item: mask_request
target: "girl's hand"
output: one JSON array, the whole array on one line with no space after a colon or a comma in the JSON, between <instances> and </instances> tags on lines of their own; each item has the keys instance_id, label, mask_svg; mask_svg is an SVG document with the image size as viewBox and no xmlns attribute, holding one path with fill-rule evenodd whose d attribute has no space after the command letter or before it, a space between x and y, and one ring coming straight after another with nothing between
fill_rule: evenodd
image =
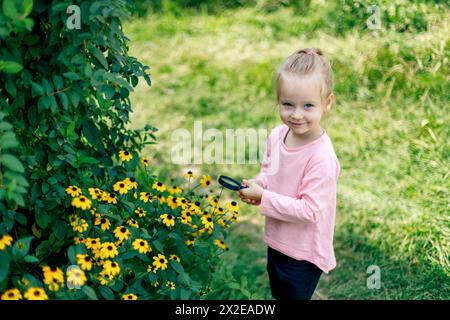
<instances>
[{"instance_id":1,"label":"girl's hand","mask_svg":"<svg viewBox=\"0 0 450 320\"><path fill-rule=\"evenodd\" d=\"M253 179L249 181L244 179L242 183L244 185L249 187L244 189L239 190L240 198L245 202L251 204L259 204L261 201L262 196L264 189Z\"/></svg>"}]
</instances>

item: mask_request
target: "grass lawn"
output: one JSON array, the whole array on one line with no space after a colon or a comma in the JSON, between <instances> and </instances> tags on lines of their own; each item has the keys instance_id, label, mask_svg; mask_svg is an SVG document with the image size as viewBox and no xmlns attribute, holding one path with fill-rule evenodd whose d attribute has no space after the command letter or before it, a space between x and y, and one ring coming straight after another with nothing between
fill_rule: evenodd
<instances>
[{"instance_id":1,"label":"grass lawn","mask_svg":"<svg viewBox=\"0 0 450 320\"><path fill-rule=\"evenodd\" d=\"M204 164L182 166L171 163L172 133L177 127L193 131L194 121L202 120L203 130L214 128L219 130L257 128L270 130L280 122L278 115L272 78L274 70L284 58L298 49L312 46L321 48L332 62L335 74L335 101L332 111L322 122L333 142L342 170L338 186L337 224L335 231L335 249L338 267L322 277L314 299L450 299L449 158L449 17L448 6L429 5L431 26L425 30L407 32L385 29L377 33L352 26L337 28L339 21L348 21L339 16L324 16L333 9L330 2L315 4L308 15L300 16L290 8L268 11L246 6L213 14L184 10L178 15L154 13L142 18L134 18L125 25L125 33L130 37L130 53L149 66L153 84L150 88L142 82L132 96L132 126L140 127L147 123L158 127L158 144L148 147L145 154L153 159L155 171L165 180L179 176L191 167L200 174L226 174L238 179L254 177L259 172L260 164ZM231 288L222 281L215 281L210 298L227 299L271 299L266 268L266 247L262 240L264 221L257 208L241 203L241 221L231 229L227 241L230 246L219 271L241 282L240 288ZM377 290L367 288L367 267L377 264L381 271L381 288ZM239 197L225 190L221 199Z\"/></svg>"}]
</instances>

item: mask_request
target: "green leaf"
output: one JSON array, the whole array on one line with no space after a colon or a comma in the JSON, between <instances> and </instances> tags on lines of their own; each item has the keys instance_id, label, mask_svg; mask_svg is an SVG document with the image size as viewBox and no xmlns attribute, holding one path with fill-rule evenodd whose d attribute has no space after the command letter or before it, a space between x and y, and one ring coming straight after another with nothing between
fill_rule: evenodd
<instances>
[{"instance_id":1,"label":"green leaf","mask_svg":"<svg viewBox=\"0 0 450 320\"><path fill-rule=\"evenodd\" d=\"M8 154L2 154L0 158L0 163L1 163L10 169L10 170L22 173L24 173L24 168L22 164L15 156Z\"/></svg>"},{"instance_id":2,"label":"green leaf","mask_svg":"<svg viewBox=\"0 0 450 320\"><path fill-rule=\"evenodd\" d=\"M63 73L63 76L71 80L80 80L80 78L76 73L72 72L65 72L67 73Z\"/></svg>"},{"instance_id":3,"label":"green leaf","mask_svg":"<svg viewBox=\"0 0 450 320\"><path fill-rule=\"evenodd\" d=\"M90 51L94 56L102 65L106 70L108 68L108 64L106 59L102 52L97 48L91 45L89 49Z\"/></svg>"},{"instance_id":4,"label":"green leaf","mask_svg":"<svg viewBox=\"0 0 450 320\"><path fill-rule=\"evenodd\" d=\"M14 133L12 132L7 132L1 136L0 137L0 149L5 149L17 147L19 145Z\"/></svg>"},{"instance_id":5,"label":"green leaf","mask_svg":"<svg viewBox=\"0 0 450 320\"><path fill-rule=\"evenodd\" d=\"M10 18L12 19L16 17L17 15L17 11L14 5L14 1L12 0L4 0L3 3L3 12L5 16Z\"/></svg>"},{"instance_id":6,"label":"green leaf","mask_svg":"<svg viewBox=\"0 0 450 320\"><path fill-rule=\"evenodd\" d=\"M14 245L12 251L14 259L19 259L25 256L28 252L30 248L30 244L32 239L35 238L32 236L30 237L28 237L17 240Z\"/></svg>"},{"instance_id":7,"label":"green leaf","mask_svg":"<svg viewBox=\"0 0 450 320\"><path fill-rule=\"evenodd\" d=\"M231 282L227 284L229 288L237 290L241 289L240 288L240 284L236 282Z\"/></svg>"},{"instance_id":8,"label":"green leaf","mask_svg":"<svg viewBox=\"0 0 450 320\"><path fill-rule=\"evenodd\" d=\"M99 163L99 161L93 157L80 155L78 158L78 162L80 165L83 164L95 164Z\"/></svg>"},{"instance_id":9,"label":"green leaf","mask_svg":"<svg viewBox=\"0 0 450 320\"><path fill-rule=\"evenodd\" d=\"M40 96L44 95L44 91L42 86L41 85L34 82L31 82L32 92L32 97L39 96Z\"/></svg>"},{"instance_id":10,"label":"green leaf","mask_svg":"<svg viewBox=\"0 0 450 320\"><path fill-rule=\"evenodd\" d=\"M164 252L163 248L164 250L163 246L160 241L156 240L153 241L153 245L159 252L163 253Z\"/></svg>"},{"instance_id":11,"label":"green leaf","mask_svg":"<svg viewBox=\"0 0 450 320\"><path fill-rule=\"evenodd\" d=\"M36 257L32 255L28 255L24 257L24 261L28 263L38 263L40 260Z\"/></svg>"},{"instance_id":12,"label":"green leaf","mask_svg":"<svg viewBox=\"0 0 450 320\"><path fill-rule=\"evenodd\" d=\"M24 16L28 16L31 12L33 7L33 0L23 0L22 7L22 13Z\"/></svg>"},{"instance_id":13,"label":"green leaf","mask_svg":"<svg viewBox=\"0 0 450 320\"><path fill-rule=\"evenodd\" d=\"M50 220L50 216L45 212L41 211L39 211L35 213L35 218L38 225L40 227L43 229L46 229Z\"/></svg>"},{"instance_id":14,"label":"green leaf","mask_svg":"<svg viewBox=\"0 0 450 320\"><path fill-rule=\"evenodd\" d=\"M10 257L7 251L0 251L0 282L7 278L10 268Z\"/></svg>"},{"instance_id":15,"label":"green leaf","mask_svg":"<svg viewBox=\"0 0 450 320\"><path fill-rule=\"evenodd\" d=\"M20 64L16 62L12 61L8 61L0 60L0 71L11 74L14 74L20 72L23 68L24 67Z\"/></svg>"},{"instance_id":16,"label":"green leaf","mask_svg":"<svg viewBox=\"0 0 450 320\"><path fill-rule=\"evenodd\" d=\"M90 300L98 300L97 296L94 290L90 286L84 285L82 288L82 290L86 295L89 299Z\"/></svg>"},{"instance_id":17,"label":"green leaf","mask_svg":"<svg viewBox=\"0 0 450 320\"><path fill-rule=\"evenodd\" d=\"M185 272L183 267L179 262L172 260L171 259L170 264L179 274L181 274Z\"/></svg>"},{"instance_id":18,"label":"green leaf","mask_svg":"<svg viewBox=\"0 0 450 320\"><path fill-rule=\"evenodd\" d=\"M115 300L115 297L113 292L109 287L103 286L101 286L98 288L101 295L107 300Z\"/></svg>"}]
</instances>

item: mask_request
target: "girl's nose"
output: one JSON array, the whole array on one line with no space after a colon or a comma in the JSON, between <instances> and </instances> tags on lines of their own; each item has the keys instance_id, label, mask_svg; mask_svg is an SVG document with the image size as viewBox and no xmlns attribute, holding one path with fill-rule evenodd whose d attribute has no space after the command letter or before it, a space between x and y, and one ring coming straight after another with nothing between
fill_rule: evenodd
<instances>
[{"instance_id":1,"label":"girl's nose","mask_svg":"<svg viewBox=\"0 0 450 320\"><path fill-rule=\"evenodd\" d=\"M300 120L304 117L302 112L300 108L296 108L293 114L291 115L292 119L296 120Z\"/></svg>"}]
</instances>

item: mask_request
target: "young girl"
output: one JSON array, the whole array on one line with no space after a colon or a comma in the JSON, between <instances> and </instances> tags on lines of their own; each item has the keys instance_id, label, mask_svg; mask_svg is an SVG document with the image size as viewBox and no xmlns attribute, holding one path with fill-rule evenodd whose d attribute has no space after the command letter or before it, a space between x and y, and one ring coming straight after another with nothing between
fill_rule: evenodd
<instances>
[{"instance_id":1,"label":"young girl","mask_svg":"<svg viewBox=\"0 0 450 320\"><path fill-rule=\"evenodd\" d=\"M249 204L260 205L260 213L265 216L265 230L263 238L268 247L267 258L267 268L272 294L275 299L310 299L317 285L322 272L327 273L336 266L333 245L333 238L335 219L337 181L340 173L340 166L331 141L325 130L319 125L323 114L329 111L333 98L333 76L330 64L319 49L308 48L299 51L287 58L279 68L276 75L277 99L282 124L274 128L268 137L263 159L261 171L257 178L242 181L248 188L240 190L240 199Z\"/></svg>"}]
</instances>

